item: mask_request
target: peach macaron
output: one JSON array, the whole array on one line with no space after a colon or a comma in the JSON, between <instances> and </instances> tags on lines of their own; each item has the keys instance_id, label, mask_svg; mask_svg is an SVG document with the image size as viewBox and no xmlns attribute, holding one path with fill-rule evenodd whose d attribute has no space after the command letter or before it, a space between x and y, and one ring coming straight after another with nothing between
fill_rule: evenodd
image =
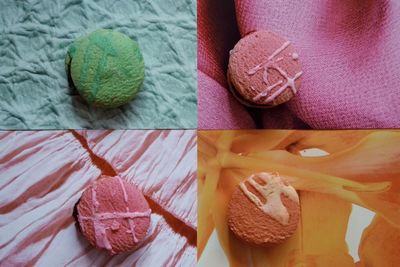
<instances>
[{"instance_id":1,"label":"peach macaron","mask_svg":"<svg viewBox=\"0 0 400 267\"><path fill-rule=\"evenodd\" d=\"M301 83L301 79L303 74L299 56L291 42L274 33L266 31L255 31L242 38L239 41L230 52L229 62L227 76L229 87L235 97L243 104L250 107L263 108L268 108L276 106L286 102L293 98L299 90Z\"/></svg>"},{"instance_id":2,"label":"peach macaron","mask_svg":"<svg viewBox=\"0 0 400 267\"><path fill-rule=\"evenodd\" d=\"M228 225L232 232L241 240L246 243L251 245L267 247L282 243L288 238L293 235L296 230L299 221L300 213L299 197L295 189L284 181L279 175L272 173L258 173L252 175L242 182L239 185L231 197L228 208Z\"/></svg>"}]
</instances>

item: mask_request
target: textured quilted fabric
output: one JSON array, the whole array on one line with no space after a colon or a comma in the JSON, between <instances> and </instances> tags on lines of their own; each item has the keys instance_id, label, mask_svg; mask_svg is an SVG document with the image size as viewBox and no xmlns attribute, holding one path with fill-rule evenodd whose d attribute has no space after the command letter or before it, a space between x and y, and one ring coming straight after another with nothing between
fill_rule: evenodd
<instances>
[{"instance_id":1,"label":"textured quilted fabric","mask_svg":"<svg viewBox=\"0 0 400 267\"><path fill-rule=\"evenodd\" d=\"M0 129L110 128L195 128L197 124L196 101L196 2L191 0L111 1L82 0L60 1L44 1L32 0L22 1L4 0L0 5ZM75 39L100 28L110 29L124 33L139 43L146 64L144 85L135 99L128 104L112 110L89 107L76 91L70 88L64 68L64 60L68 47Z\"/></svg>"}]
</instances>

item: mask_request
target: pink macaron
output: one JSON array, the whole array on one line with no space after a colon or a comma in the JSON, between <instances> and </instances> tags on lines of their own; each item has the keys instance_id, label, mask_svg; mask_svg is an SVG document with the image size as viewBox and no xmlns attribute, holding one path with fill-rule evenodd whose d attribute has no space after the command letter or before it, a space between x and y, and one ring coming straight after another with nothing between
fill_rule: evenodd
<instances>
[{"instance_id":1,"label":"pink macaron","mask_svg":"<svg viewBox=\"0 0 400 267\"><path fill-rule=\"evenodd\" d=\"M135 250L145 238L150 224L150 219L151 211L148 204L140 190L132 184L119 177L112 177L104 176L89 186L83 193L76 207L78 224L81 231L87 240L95 247L108 250L110 253L115 254Z\"/></svg>"},{"instance_id":2,"label":"pink macaron","mask_svg":"<svg viewBox=\"0 0 400 267\"><path fill-rule=\"evenodd\" d=\"M293 98L299 89L301 83L302 69L298 54L291 43L280 36L274 33L266 31L257 31L251 33L240 40L231 51L230 55L227 75L230 89L235 97L243 104L250 107L265 108L273 107L286 102Z\"/></svg>"}]
</instances>

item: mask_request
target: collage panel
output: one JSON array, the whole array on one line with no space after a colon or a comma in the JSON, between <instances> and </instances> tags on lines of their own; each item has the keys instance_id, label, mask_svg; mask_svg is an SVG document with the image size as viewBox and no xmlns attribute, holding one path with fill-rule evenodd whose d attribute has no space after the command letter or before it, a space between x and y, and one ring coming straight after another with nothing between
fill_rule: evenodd
<instances>
[{"instance_id":1,"label":"collage panel","mask_svg":"<svg viewBox=\"0 0 400 267\"><path fill-rule=\"evenodd\" d=\"M282 0L277 1L257 0L198 0L198 123L199 129L323 129L400 128L400 94L399 41L400 29L400 2L395 0L371 1L333 1L329 0L315 1L304 1Z\"/></svg>"},{"instance_id":2,"label":"collage panel","mask_svg":"<svg viewBox=\"0 0 400 267\"><path fill-rule=\"evenodd\" d=\"M0 132L0 266L196 266L197 209L197 194L196 158L197 154L196 131L190 130L131 131L119 130L90 130L86 131L16 131Z\"/></svg>"},{"instance_id":3,"label":"collage panel","mask_svg":"<svg viewBox=\"0 0 400 267\"><path fill-rule=\"evenodd\" d=\"M358 130L324 131L280 130L238 130L234 131L198 131L198 266L325 266L399 266L398 242L400 238L400 217L398 212L400 205L400 189L398 180L400 173L400 130Z\"/></svg>"},{"instance_id":4,"label":"collage panel","mask_svg":"<svg viewBox=\"0 0 400 267\"><path fill-rule=\"evenodd\" d=\"M400 187L398 183L400 164L400 0L298 1L290 0L55 0L1 0L0 9L0 267L47 266L228 267L400 267Z\"/></svg>"},{"instance_id":5,"label":"collage panel","mask_svg":"<svg viewBox=\"0 0 400 267\"><path fill-rule=\"evenodd\" d=\"M0 63L0 130L61 129L195 129L197 125L197 109L196 47L197 42L196 25L196 2L191 0L109 1L80 0L76 1L41 1L31 0L21 1L5 0L0 2Z\"/></svg>"}]
</instances>

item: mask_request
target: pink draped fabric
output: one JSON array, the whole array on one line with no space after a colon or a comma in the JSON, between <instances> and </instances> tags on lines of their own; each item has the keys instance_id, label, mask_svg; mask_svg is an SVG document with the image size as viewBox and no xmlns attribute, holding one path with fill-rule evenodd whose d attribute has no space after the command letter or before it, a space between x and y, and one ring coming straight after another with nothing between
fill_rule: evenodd
<instances>
[{"instance_id":1,"label":"pink draped fabric","mask_svg":"<svg viewBox=\"0 0 400 267\"><path fill-rule=\"evenodd\" d=\"M344 1L330 0L315 1L311 0L298 1L292 0L243 0L230 1L199 0L198 6L199 129L274 128L303 128L326 129L361 128L400 128L400 0L348 0ZM266 110L249 110L238 103L228 91L225 76L229 55L229 51L242 36L259 29L269 30L278 33L291 41L298 50L303 66L302 86L294 99L279 107Z\"/></svg>"}]
</instances>

